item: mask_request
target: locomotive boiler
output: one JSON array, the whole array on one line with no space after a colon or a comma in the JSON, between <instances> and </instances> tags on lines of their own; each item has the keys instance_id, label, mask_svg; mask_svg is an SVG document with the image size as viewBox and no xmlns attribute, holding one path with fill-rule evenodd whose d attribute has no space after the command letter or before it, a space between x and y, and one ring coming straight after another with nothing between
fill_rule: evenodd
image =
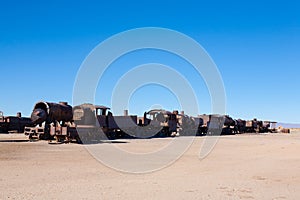
<instances>
[{"instance_id":1,"label":"locomotive boiler","mask_svg":"<svg viewBox=\"0 0 300 200\"><path fill-rule=\"evenodd\" d=\"M72 106L68 105L68 103L66 102L53 103L45 102L39 102L35 104L35 105L31 115L31 119L34 124L41 124L45 122L49 124L51 123L62 122L62 123L69 122L73 121L73 117Z\"/></svg>"},{"instance_id":2,"label":"locomotive boiler","mask_svg":"<svg viewBox=\"0 0 300 200\"><path fill-rule=\"evenodd\" d=\"M51 126L58 127L62 127L66 126L66 123L72 123L73 121L73 117L72 106L68 105L67 102L52 103L48 102L39 102L35 104L35 105L31 115L31 120L35 127L25 127L25 135L29 135L29 138L33 138L35 137L39 139L50 139L51 137Z\"/></svg>"}]
</instances>

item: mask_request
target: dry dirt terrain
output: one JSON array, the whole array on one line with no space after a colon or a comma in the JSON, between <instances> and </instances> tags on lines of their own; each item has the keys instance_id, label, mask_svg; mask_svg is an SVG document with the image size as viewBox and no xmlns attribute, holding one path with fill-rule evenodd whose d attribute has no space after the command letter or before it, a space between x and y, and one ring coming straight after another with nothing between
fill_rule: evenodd
<instances>
[{"instance_id":1,"label":"dry dirt terrain","mask_svg":"<svg viewBox=\"0 0 300 200\"><path fill-rule=\"evenodd\" d=\"M46 141L28 142L24 135L0 134L0 199L223 199L296 199L300 199L300 133L294 132L290 134L274 134L222 136L213 150L206 158L199 160L199 153L202 143L207 137L197 137L189 149L185 152L183 156L171 165L155 172L143 174L135 174L119 172L104 165L91 156L84 145L74 144L50 144ZM92 144L95 146L100 145L104 149L114 145L121 149L143 153L156 150L163 147L171 141L181 138L174 138L135 140L122 140L122 142Z\"/></svg>"}]
</instances>

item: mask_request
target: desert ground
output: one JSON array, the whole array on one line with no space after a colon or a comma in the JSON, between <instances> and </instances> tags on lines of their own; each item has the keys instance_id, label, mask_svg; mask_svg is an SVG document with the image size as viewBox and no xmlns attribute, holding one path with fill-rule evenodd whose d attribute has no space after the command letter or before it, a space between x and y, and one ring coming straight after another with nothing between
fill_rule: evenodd
<instances>
[{"instance_id":1,"label":"desert ground","mask_svg":"<svg viewBox=\"0 0 300 200\"><path fill-rule=\"evenodd\" d=\"M86 149L86 145L72 144L50 144L46 141L29 142L23 134L0 134L0 199L223 199L296 199L300 199L300 132L293 132L289 134L250 134L226 136L221 136L210 154L203 159L199 159L199 152L202 144L207 137L196 137L189 149L174 163L158 171L136 174L121 172L106 166L94 158ZM96 148L99 144L104 149L114 145L121 149L138 153L144 153L162 148L171 141L181 139L177 138L164 138L137 140L123 140L119 142L93 144Z\"/></svg>"}]
</instances>

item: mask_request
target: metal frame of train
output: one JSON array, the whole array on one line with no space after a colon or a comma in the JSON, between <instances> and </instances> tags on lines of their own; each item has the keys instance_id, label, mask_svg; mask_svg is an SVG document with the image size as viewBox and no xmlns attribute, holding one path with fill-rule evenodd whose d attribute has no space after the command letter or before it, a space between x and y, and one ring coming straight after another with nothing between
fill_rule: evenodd
<instances>
[{"instance_id":1,"label":"metal frame of train","mask_svg":"<svg viewBox=\"0 0 300 200\"><path fill-rule=\"evenodd\" d=\"M252 120L247 121L239 119L235 120L227 115L199 115L195 118L184 114L184 112L172 111L174 112L158 109L149 111L144 113L144 116L140 117L136 115L129 115L126 109L123 116L113 116L108 107L89 104L84 104L72 107L65 102L56 103L44 102L39 102L35 104L31 117L32 125L25 127L24 133L31 139L38 139L55 140L59 142L66 142L75 141L79 143L88 143L105 139L134 138L168 137L180 135L193 136L229 134L252 132L275 132L275 127L270 126L276 122Z\"/></svg>"}]
</instances>

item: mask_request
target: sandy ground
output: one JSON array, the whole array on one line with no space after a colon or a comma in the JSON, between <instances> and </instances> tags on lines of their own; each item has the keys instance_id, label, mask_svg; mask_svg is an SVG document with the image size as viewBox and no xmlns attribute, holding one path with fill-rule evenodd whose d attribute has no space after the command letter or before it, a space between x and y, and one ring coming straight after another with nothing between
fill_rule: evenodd
<instances>
[{"instance_id":1,"label":"sandy ground","mask_svg":"<svg viewBox=\"0 0 300 200\"><path fill-rule=\"evenodd\" d=\"M89 154L84 145L72 144L49 144L45 141L28 142L23 135L5 134L0 134L0 199L279 199L300 199L300 133L287 134L247 135L222 136L211 153L203 160L198 159L201 145L206 137L197 137L191 147L181 158L171 165L159 171L143 174L134 174L119 172L103 165ZM126 140L122 142L112 144L107 143L95 144L94 146L101 145L101 148L108 148L110 144L125 150L137 152L154 151L171 142L172 138L136 140Z\"/></svg>"}]
</instances>

